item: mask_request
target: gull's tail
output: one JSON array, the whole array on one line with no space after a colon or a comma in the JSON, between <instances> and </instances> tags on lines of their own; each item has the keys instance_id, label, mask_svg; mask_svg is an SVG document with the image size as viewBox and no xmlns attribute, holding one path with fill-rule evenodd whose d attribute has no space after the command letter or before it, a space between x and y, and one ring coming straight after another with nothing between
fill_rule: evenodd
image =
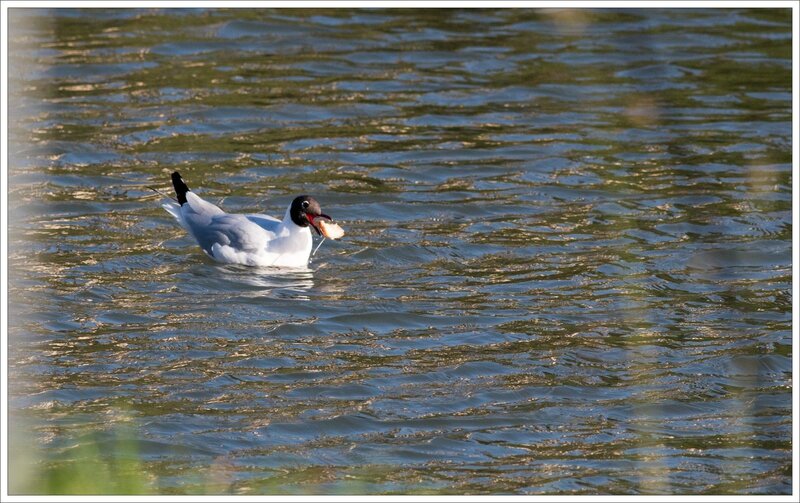
<instances>
[{"instance_id":1,"label":"gull's tail","mask_svg":"<svg viewBox=\"0 0 800 503\"><path fill-rule=\"evenodd\" d=\"M183 180L179 172L176 171L171 174L172 181L177 197L178 202L181 206L187 202L186 193L190 190Z\"/></svg>"},{"instance_id":2,"label":"gull's tail","mask_svg":"<svg viewBox=\"0 0 800 503\"><path fill-rule=\"evenodd\" d=\"M181 212L181 206L187 202L186 193L190 190L182 179L180 173L176 171L171 174L172 181L177 197L178 204L171 202L163 204L162 207L174 217L182 227L187 228Z\"/></svg>"}]
</instances>

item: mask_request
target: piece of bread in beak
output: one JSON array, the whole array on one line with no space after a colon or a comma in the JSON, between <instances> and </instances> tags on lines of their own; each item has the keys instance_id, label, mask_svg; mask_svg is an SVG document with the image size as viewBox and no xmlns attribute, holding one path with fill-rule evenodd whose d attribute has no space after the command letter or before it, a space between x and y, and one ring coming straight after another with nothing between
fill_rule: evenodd
<instances>
[{"instance_id":1,"label":"piece of bread in beak","mask_svg":"<svg viewBox=\"0 0 800 503\"><path fill-rule=\"evenodd\" d=\"M341 238L344 234L344 230L337 224L331 221L319 220L319 226L322 233L325 237L332 239L337 239Z\"/></svg>"}]
</instances>

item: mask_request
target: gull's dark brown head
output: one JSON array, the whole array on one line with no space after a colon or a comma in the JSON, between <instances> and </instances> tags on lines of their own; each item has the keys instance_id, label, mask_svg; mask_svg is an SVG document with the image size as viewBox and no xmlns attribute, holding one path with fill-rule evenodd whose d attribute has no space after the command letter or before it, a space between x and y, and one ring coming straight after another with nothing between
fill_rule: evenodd
<instances>
[{"instance_id":1,"label":"gull's dark brown head","mask_svg":"<svg viewBox=\"0 0 800 503\"><path fill-rule=\"evenodd\" d=\"M310 225L317 233L318 235L322 234L316 221L319 217L332 220L328 215L322 213L320 205L313 197L307 195L303 195L295 198L292 203L290 209L290 215L293 222L300 227L306 227Z\"/></svg>"}]
</instances>

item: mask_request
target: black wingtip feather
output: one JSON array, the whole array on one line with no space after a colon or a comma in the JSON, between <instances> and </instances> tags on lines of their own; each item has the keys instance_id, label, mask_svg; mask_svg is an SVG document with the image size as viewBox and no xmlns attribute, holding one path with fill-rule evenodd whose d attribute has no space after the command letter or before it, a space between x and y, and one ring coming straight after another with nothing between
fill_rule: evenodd
<instances>
[{"instance_id":1,"label":"black wingtip feather","mask_svg":"<svg viewBox=\"0 0 800 503\"><path fill-rule=\"evenodd\" d=\"M177 196L178 203L182 205L187 202L186 193L190 190L181 177L180 173L176 171L177 172L173 172L171 176L173 185Z\"/></svg>"}]
</instances>

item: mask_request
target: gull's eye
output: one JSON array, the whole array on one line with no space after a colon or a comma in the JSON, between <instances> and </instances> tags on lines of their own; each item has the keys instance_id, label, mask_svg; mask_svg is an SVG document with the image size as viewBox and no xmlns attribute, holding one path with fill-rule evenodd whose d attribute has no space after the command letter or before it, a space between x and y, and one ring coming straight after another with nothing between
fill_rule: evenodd
<instances>
[{"instance_id":1,"label":"gull's eye","mask_svg":"<svg viewBox=\"0 0 800 503\"><path fill-rule=\"evenodd\" d=\"M302 204L301 204L304 209L309 207L309 202L307 201L303 201Z\"/></svg>"}]
</instances>

